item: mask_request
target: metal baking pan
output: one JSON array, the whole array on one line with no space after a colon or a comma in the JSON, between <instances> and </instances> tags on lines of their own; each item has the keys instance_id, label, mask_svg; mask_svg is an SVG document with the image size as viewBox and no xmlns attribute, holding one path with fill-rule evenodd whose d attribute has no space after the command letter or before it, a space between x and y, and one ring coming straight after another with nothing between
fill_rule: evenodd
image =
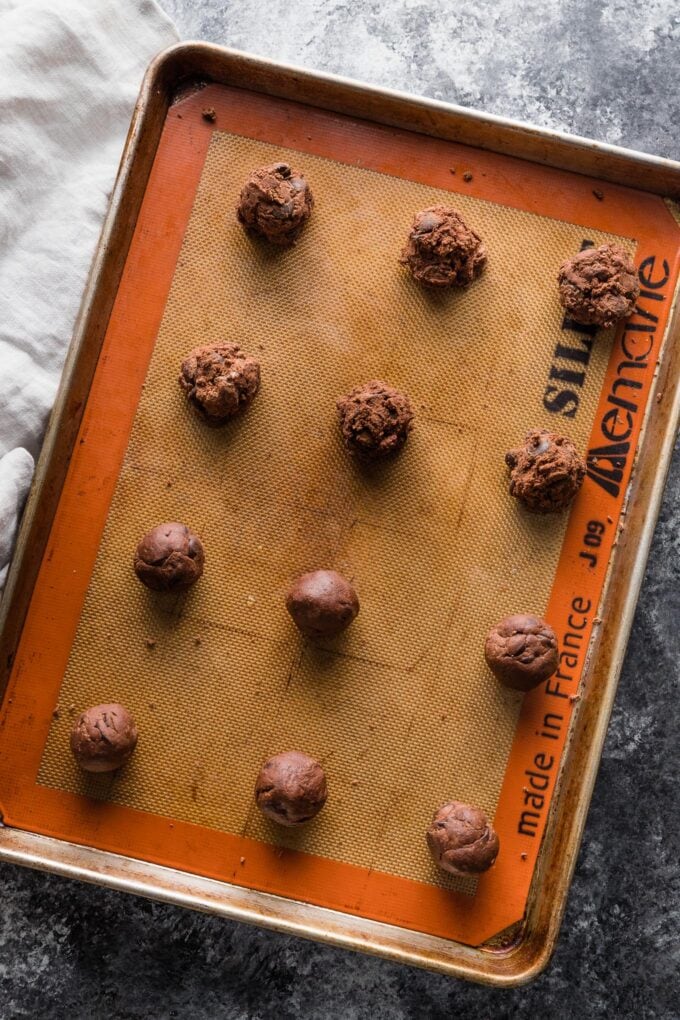
<instances>
[{"instance_id":1,"label":"metal baking pan","mask_svg":"<svg viewBox=\"0 0 680 1020\"><path fill-rule=\"evenodd\" d=\"M0 858L494 985L518 985L535 977L547 963L558 933L678 424L678 323L676 309L680 231L674 201L680 193L680 164L194 43L175 46L153 61L143 84L20 534L1 609ZM587 416L589 479L557 542L555 534L513 518L512 535L535 540L536 557L552 548L551 588L545 595L567 658L548 695L544 691L524 701L485 701L488 711L516 727L493 794L504 839L498 865L475 886L442 882L425 870L418 853L395 861L392 875L361 838L329 847L322 827L309 844L280 840L248 817L240 828L219 815L222 807L196 807L199 772L171 795L134 770L114 792L69 772L62 751L69 720L66 704L89 664L95 681L105 646L96 592L112 566L108 550L126 546L138 499L124 502L125 486L146 470L168 488L153 506L194 498L184 477L193 467L179 454L177 470L148 463L133 430L176 411L155 403L154 360L175 352L174 329L210 319L210 300L188 298L181 272L237 286L225 275L221 238L225 223L217 181L234 166L239 174L259 145L262 152L290 150L311 165L327 192L345 177L364 185L371 197L358 214L347 205L348 233L334 247L360 252L351 215L375 214L385 219L428 194L452 191L456 203L500 232L491 288L511 262L501 252L501 234L535 239L536 259L549 266L558 248L591 238L619 236L636 252L644 292L627 331L594 338L556 320L550 308L534 340L548 334L558 341L540 365L543 422L557 409L561 425L584 429L569 413L581 402ZM123 605L107 637L134 677L143 627L167 625L168 644L175 658L184 622L145 603ZM302 502L279 491L294 534L324 550L322 518L310 487ZM463 450L465 425L436 417L438 394L424 394L414 452L424 439L446 433L440 449ZM434 334L451 310L425 303L405 284L386 283L400 319L428 322ZM417 678L420 661L390 660L421 637L398 613L393 645L377 665ZM419 725L454 724L474 735L476 710L410 711L409 735ZM337 817L361 804L361 772L344 776L336 763ZM525 390L520 358L489 374L488 392ZM331 648L312 667L335 677L329 660L373 669L371 657ZM392 801L399 829L423 809L417 795ZM372 352L354 304L341 307L359 337L352 359ZM431 475L454 492L457 455L436 461ZM407 686L390 692L395 741L411 692ZM191 606L184 615L204 623L207 650L216 647L214 619ZM375 542L340 547L360 572ZM479 549L468 554L475 576L494 573ZM295 639L283 631L265 637L277 654ZM385 513L375 489L360 489L375 515ZM509 514L492 477L487 503ZM259 602L243 630L260 638ZM255 273L268 271L248 249L236 247ZM360 289L351 260L341 269L347 287ZM386 719L379 690L366 718ZM449 389L462 378L452 359L445 364ZM453 535L431 507L433 534ZM370 753L371 738L351 749L354 762ZM517 294L533 294L533 281L514 279ZM389 320L385 293L378 293L376 315ZM338 336L321 339L327 365ZM186 754L164 766L183 776ZM526 423L516 409L509 423L521 433ZM162 696L142 710L162 716ZM151 685L159 657L142 668ZM72 622L65 626L62 603L73 604ZM406 549L411 538L397 527L397 545ZM455 306L458 324L470 313L463 303ZM91 560L79 559L81 545L91 547ZM372 643L369 615L361 640ZM396 522L380 518L380 536ZM139 345L128 339L131 328L139 331Z\"/></svg>"}]
</instances>

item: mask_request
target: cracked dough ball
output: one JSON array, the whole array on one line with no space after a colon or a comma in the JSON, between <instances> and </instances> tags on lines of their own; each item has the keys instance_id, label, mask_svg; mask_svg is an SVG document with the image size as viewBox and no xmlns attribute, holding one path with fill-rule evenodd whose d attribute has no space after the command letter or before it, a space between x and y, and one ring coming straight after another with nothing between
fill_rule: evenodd
<instances>
[{"instance_id":1,"label":"cracked dough ball","mask_svg":"<svg viewBox=\"0 0 680 1020\"><path fill-rule=\"evenodd\" d=\"M450 801L442 806L435 814L426 835L428 847L437 866L448 873L461 877L475 876L487 870L494 864L499 851L499 839L485 813L478 808L458 801Z\"/></svg>"},{"instance_id":2,"label":"cracked dough ball","mask_svg":"<svg viewBox=\"0 0 680 1020\"><path fill-rule=\"evenodd\" d=\"M327 787L325 774L321 765L307 754L296 751L288 751L274 756L264 763L257 778L255 796L258 808L268 817L279 824L290 827L300 825L316 816L324 806L327 798Z\"/></svg>"},{"instance_id":3,"label":"cracked dough ball","mask_svg":"<svg viewBox=\"0 0 680 1020\"><path fill-rule=\"evenodd\" d=\"M134 718L122 704L112 703L94 706L83 712L73 727L70 738L71 751L81 768L90 772L107 772L116 770L130 758L137 745L138 733Z\"/></svg>"},{"instance_id":4,"label":"cracked dough ball","mask_svg":"<svg viewBox=\"0 0 680 1020\"><path fill-rule=\"evenodd\" d=\"M529 691L554 674L559 664L558 644L554 630L543 620L530 614L515 614L507 617L494 626L487 636L485 647L485 658L490 669L504 686L523 692Z\"/></svg>"},{"instance_id":5,"label":"cracked dough ball","mask_svg":"<svg viewBox=\"0 0 680 1020\"><path fill-rule=\"evenodd\" d=\"M621 247L606 244L599 247L585 249L563 263L560 269L558 278L560 302L574 320L583 324L595 324L604 328L609 328L632 313L641 290L634 263L626 251Z\"/></svg>"},{"instance_id":6,"label":"cracked dough ball","mask_svg":"<svg viewBox=\"0 0 680 1020\"><path fill-rule=\"evenodd\" d=\"M182 362L179 383L189 402L200 418L211 427L219 427L246 410L258 392L260 384L260 367L257 360L244 353L237 344L225 343L200 346L191 351Z\"/></svg>"},{"instance_id":7,"label":"cracked dough ball","mask_svg":"<svg viewBox=\"0 0 680 1020\"><path fill-rule=\"evenodd\" d=\"M378 379L356 387L347 395L337 400L336 405L345 446L351 454L364 461L379 460L397 453L404 445L412 428L413 412L408 396Z\"/></svg>"},{"instance_id":8,"label":"cracked dough ball","mask_svg":"<svg viewBox=\"0 0 680 1020\"><path fill-rule=\"evenodd\" d=\"M435 206L418 212L415 216L409 237L400 257L401 264L407 266L416 281L432 286L443 287L466 287L481 274L487 260L486 249L479 236L467 226L460 214L455 210L442 206Z\"/></svg>"},{"instance_id":9,"label":"cracked dough ball","mask_svg":"<svg viewBox=\"0 0 680 1020\"><path fill-rule=\"evenodd\" d=\"M295 624L304 635L311 638L331 637L343 632L353 621L359 613L359 600L353 587L342 575L335 571L322 569L301 575L292 584L286 596L286 607Z\"/></svg>"},{"instance_id":10,"label":"cracked dough ball","mask_svg":"<svg viewBox=\"0 0 680 1020\"><path fill-rule=\"evenodd\" d=\"M242 189L236 215L247 230L264 238L272 244L287 248L295 243L311 214L314 204L313 196L303 175L283 162L253 170Z\"/></svg>"},{"instance_id":11,"label":"cracked dough ball","mask_svg":"<svg viewBox=\"0 0 680 1020\"><path fill-rule=\"evenodd\" d=\"M580 489L586 474L586 463L569 438L544 430L532 430L527 433L523 446L506 454L505 461L510 470L510 494L515 497L531 512L543 514L561 511L571 503Z\"/></svg>"},{"instance_id":12,"label":"cracked dough ball","mask_svg":"<svg viewBox=\"0 0 680 1020\"><path fill-rule=\"evenodd\" d=\"M134 556L134 569L140 581L147 587L156 591L182 591L187 589L202 576L204 564L204 549L200 540L186 525L174 522L158 525L145 534L138 544Z\"/></svg>"}]
</instances>

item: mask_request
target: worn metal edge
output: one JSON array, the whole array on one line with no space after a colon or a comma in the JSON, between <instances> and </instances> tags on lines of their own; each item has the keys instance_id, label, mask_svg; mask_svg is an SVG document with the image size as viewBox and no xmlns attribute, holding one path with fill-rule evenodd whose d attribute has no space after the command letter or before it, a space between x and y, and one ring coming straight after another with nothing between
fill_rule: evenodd
<instances>
[{"instance_id":1,"label":"worn metal edge","mask_svg":"<svg viewBox=\"0 0 680 1020\"><path fill-rule=\"evenodd\" d=\"M267 93L395 127L427 134L574 172L596 176L602 179L669 197L680 197L680 162L573 134L526 123L446 102L373 85L338 75L310 70L298 65L287 65L246 52L206 43L189 41L177 44L163 52L150 67L163 70L176 68L179 78L208 75L210 80ZM284 85L271 86L278 79L284 79ZM440 131L446 121L449 130ZM223 73L209 74L216 69Z\"/></svg>"},{"instance_id":2,"label":"worn metal edge","mask_svg":"<svg viewBox=\"0 0 680 1020\"><path fill-rule=\"evenodd\" d=\"M678 279L672 300L664 340L664 351L671 351L657 375L650 393L638 447L638 461L647 446L654 446L657 452L655 461L649 453L641 470L634 472L626 494L627 518L642 514L640 529L626 532L626 545L636 542L627 574L617 583L626 585L616 618L603 621L601 632L591 646L583 676L584 681L603 688L603 696L592 712L594 724L585 741L580 719L575 720L558 779L559 787L549 813L544 841L528 899L527 923L528 943L532 943L532 934L541 930L545 941L533 948L535 976L543 970L549 961L557 941L585 827L636 609L674 452L675 442L680 426L680 283ZM652 422L657 395L663 395L667 386L672 386L672 400L659 438ZM549 911L545 909L546 896L539 901L534 889L548 877L552 872L558 889L554 898L558 909ZM615 578L610 572L599 604L605 603ZM605 676L595 674L598 656L606 660ZM551 855L553 847L559 848L559 861ZM646 496L641 495L651 477Z\"/></svg>"},{"instance_id":3,"label":"worn metal edge","mask_svg":"<svg viewBox=\"0 0 680 1020\"><path fill-rule=\"evenodd\" d=\"M509 971L503 953L489 953L454 943L458 950L454 958L450 955L452 942L368 919L224 883L131 858L0 825L0 861L34 869L222 917L237 922L260 926L279 932L326 943L335 947L363 951L392 961L439 971L448 975L505 987L513 987L530 979L534 973Z\"/></svg>"},{"instance_id":4,"label":"worn metal edge","mask_svg":"<svg viewBox=\"0 0 680 1020\"><path fill-rule=\"evenodd\" d=\"M144 185L150 171L160 134L150 138L145 152L142 144L160 95L149 69L146 74L135 106L109 203L77 313L58 388L19 528L5 587L0 600L0 701L3 696L30 599L27 589L32 590L66 474L90 386L141 204L143 188L131 216L123 203L130 181L142 160L147 159ZM23 596L25 603L22 612L13 617L14 604ZM108 296L98 305L104 280L108 287ZM171 101L165 96L162 104L164 117Z\"/></svg>"}]
</instances>

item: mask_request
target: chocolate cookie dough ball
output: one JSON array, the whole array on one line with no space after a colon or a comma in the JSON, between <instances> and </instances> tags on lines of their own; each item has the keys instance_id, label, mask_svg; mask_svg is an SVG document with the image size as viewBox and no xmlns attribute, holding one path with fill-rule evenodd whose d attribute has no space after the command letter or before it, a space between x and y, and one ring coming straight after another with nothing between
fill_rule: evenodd
<instances>
[{"instance_id":1,"label":"chocolate cookie dough ball","mask_svg":"<svg viewBox=\"0 0 680 1020\"><path fill-rule=\"evenodd\" d=\"M138 732L134 719L128 710L120 703L97 705L86 710L75 723L70 736L70 747L75 759L82 769L91 772L109 772L120 768L131 756L137 744Z\"/></svg>"},{"instance_id":2,"label":"chocolate cookie dough ball","mask_svg":"<svg viewBox=\"0 0 680 1020\"><path fill-rule=\"evenodd\" d=\"M561 511L571 503L580 489L586 474L586 463L569 438L544 430L532 430L527 433L523 446L506 454L505 461L510 470L510 494L515 497L531 512L543 514Z\"/></svg>"},{"instance_id":3,"label":"chocolate cookie dough ball","mask_svg":"<svg viewBox=\"0 0 680 1020\"><path fill-rule=\"evenodd\" d=\"M481 809L458 801L450 801L442 806L435 814L426 835L428 847L437 866L448 873L461 877L475 876L487 870L494 864L499 851L499 839L487 817Z\"/></svg>"},{"instance_id":4,"label":"chocolate cookie dough ball","mask_svg":"<svg viewBox=\"0 0 680 1020\"><path fill-rule=\"evenodd\" d=\"M419 282L436 287L466 287L482 272L487 260L486 250L479 236L467 226L460 214L453 209L442 206L435 206L416 213L406 245L399 261L409 269L413 278Z\"/></svg>"},{"instance_id":5,"label":"chocolate cookie dough ball","mask_svg":"<svg viewBox=\"0 0 680 1020\"><path fill-rule=\"evenodd\" d=\"M506 617L493 627L487 637L485 645L485 659L490 669L501 683L508 688L524 692L531 690L554 674L559 664L558 644L554 631L545 621L531 614L517 614Z\"/></svg>"},{"instance_id":6,"label":"chocolate cookie dough ball","mask_svg":"<svg viewBox=\"0 0 680 1020\"><path fill-rule=\"evenodd\" d=\"M174 592L186 590L202 576L204 564L204 548L198 537L184 524L173 522L158 525L145 534L138 544L134 556L134 569L140 581L149 588L156 591L170 591Z\"/></svg>"},{"instance_id":7,"label":"chocolate cookie dough ball","mask_svg":"<svg viewBox=\"0 0 680 1020\"><path fill-rule=\"evenodd\" d=\"M283 162L253 170L241 191L237 212L238 219L246 229L281 247L288 247L295 243L311 214L314 204L313 196L303 175Z\"/></svg>"},{"instance_id":8,"label":"chocolate cookie dough ball","mask_svg":"<svg viewBox=\"0 0 680 1020\"><path fill-rule=\"evenodd\" d=\"M293 582L286 596L286 607L298 629L306 636L312 638L332 637L344 631L356 617L359 611L359 601L353 586L341 575L335 571L323 569L303 574Z\"/></svg>"},{"instance_id":9,"label":"chocolate cookie dough ball","mask_svg":"<svg viewBox=\"0 0 680 1020\"><path fill-rule=\"evenodd\" d=\"M327 787L325 774L321 764L306 754L295 750L276 755L264 763L257 778L255 796L258 808L268 817L279 824L290 827L300 825L316 816L324 806L327 798Z\"/></svg>"},{"instance_id":10,"label":"chocolate cookie dough ball","mask_svg":"<svg viewBox=\"0 0 680 1020\"><path fill-rule=\"evenodd\" d=\"M257 360L244 353L237 344L225 342L211 345L200 346L191 351L182 362L179 383L191 405L203 421L211 427L219 427L246 410L258 392L260 384L260 367Z\"/></svg>"},{"instance_id":11,"label":"chocolate cookie dough ball","mask_svg":"<svg viewBox=\"0 0 680 1020\"><path fill-rule=\"evenodd\" d=\"M605 244L599 247L585 249L563 263L560 269L558 278L560 302L574 320L584 324L595 324L607 329L632 313L640 291L640 287L634 263L626 251L618 246Z\"/></svg>"},{"instance_id":12,"label":"chocolate cookie dough ball","mask_svg":"<svg viewBox=\"0 0 680 1020\"><path fill-rule=\"evenodd\" d=\"M414 415L408 396L381 381L373 380L355 388L347 395L337 400L336 405L344 443L349 453L365 461L379 460L392 456L403 447L411 429Z\"/></svg>"}]
</instances>

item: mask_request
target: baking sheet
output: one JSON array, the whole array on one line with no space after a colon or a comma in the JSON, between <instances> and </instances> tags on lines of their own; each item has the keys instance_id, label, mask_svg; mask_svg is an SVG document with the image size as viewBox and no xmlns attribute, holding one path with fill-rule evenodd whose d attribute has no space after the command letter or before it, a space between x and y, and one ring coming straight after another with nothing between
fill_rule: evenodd
<instances>
[{"instance_id":1,"label":"baking sheet","mask_svg":"<svg viewBox=\"0 0 680 1020\"><path fill-rule=\"evenodd\" d=\"M559 349L588 350L588 339L564 326L551 277L560 261L587 239L596 243L618 225L645 263L653 300L667 301L677 270L677 232L659 199L611 186L600 200L584 179L477 151L469 185L456 162L461 148L261 97L210 87L218 124L201 119L202 96L177 105L168 118L8 693L6 717L19 749L11 762L0 744L5 816L11 823L190 871L475 944L521 918L570 718L632 461L624 456L615 495L607 504L593 470L567 521L528 519L507 497L502 455L530 424L555 424L543 402L547 386L575 368ZM498 689L480 663L480 635L521 596L556 622L560 636L577 623L581 633L566 693L559 693L559 735L542 733L548 703L541 690L524 699ZM428 297L394 262L414 209L449 192L492 251L488 272L466 294ZM248 416L224 433L207 432L188 415L174 382L180 357L212 329L241 340L263 363L263 391ZM317 211L299 248L276 258L245 238L232 219L235 190L255 161L286 152L285 137L316 188ZM341 450L334 420L333 399L361 378L382 374L410 392L418 410L417 427L401 459L371 478L358 471ZM324 759L334 795L314 826L289 837L264 826L250 808L252 781L262 757L304 737L306 749ZM475 799L496 816L505 852L476 888L433 875L421 837L433 806L452 794ZM289 574L329 560L354 576L364 608L348 635L319 652L303 645L281 608ZM654 370L646 306L632 333L602 334L591 347L568 432L592 453L610 395L619 383L619 357L634 357L641 368L632 443L639 430ZM64 741L72 714L103 691L130 704L143 727L139 754L117 780L83 780L69 760ZM209 547L207 576L185 599L163 599L140 589L129 569L130 549L149 524L174 515L199 529ZM556 751L538 832L517 832L526 764L545 745ZM607 518L599 565L588 577L578 547L592 512ZM381 213L379 230L360 202L367 192ZM659 350L667 306L659 308L653 332ZM574 602L589 609L571 624Z\"/></svg>"},{"instance_id":2,"label":"baking sheet","mask_svg":"<svg viewBox=\"0 0 680 1020\"><path fill-rule=\"evenodd\" d=\"M568 516L538 517L522 512L508 496L504 452L520 442L527 427L555 427L542 399L563 319L555 288L556 267L582 244L584 228L226 133L214 133L59 700L61 707L121 699L141 726L140 754L117 778L83 775L67 747L71 712L55 718L39 776L42 783L417 880L475 890L475 881L442 877L430 859L422 837L433 809L451 797L478 804L493 818L522 696L501 687L486 669L482 650L488 628L507 612L545 612ZM486 272L469 290L447 294L424 291L396 262L415 209L453 201L491 252ZM176 383L180 362L190 348L219 338L238 342L262 362L262 390L248 414L218 433L192 416ZM379 469L363 470L348 458L339 440L334 398L375 376L409 392L416 409L415 430L401 457ZM280 160L303 169L317 198L311 225L293 251L274 252L245 235L234 215L235 197L252 167ZM324 762L332 796L316 823L291 833L263 819L253 805L252 788L261 762L275 752L301 748ZM283 607L287 583L298 572L330 565L353 578L363 606L357 622L343 637L318 649L298 636ZM163 520L183 520L198 532L206 546L206 576L187 597L147 593L131 573L131 555L139 535ZM613 338L609 330L595 344L578 414L568 433L585 450ZM590 230L592 243L631 241Z\"/></svg>"}]
</instances>

